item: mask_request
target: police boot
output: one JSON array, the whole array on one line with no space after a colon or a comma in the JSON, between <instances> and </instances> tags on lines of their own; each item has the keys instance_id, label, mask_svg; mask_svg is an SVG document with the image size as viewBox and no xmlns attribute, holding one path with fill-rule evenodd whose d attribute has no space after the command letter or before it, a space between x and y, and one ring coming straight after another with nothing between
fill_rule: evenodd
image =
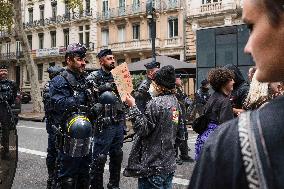
<instances>
[{"instance_id":1,"label":"police boot","mask_svg":"<svg viewBox=\"0 0 284 189\"><path fill-rule=\"evenodd\" d=\"M52 189L53 184L54 186L55 180L55 173L56 175L55 170L55 163L48 163L47 161L46 165L47 164L48 173L47 188L48 189Z\"/></svg>"},{"instance_id":2,"label":"police boot","mask_svg":"<svg viewBox=\"0 0 284 189\"><path fill-rule=\"evenodd\" d=\"M76 189L76 180L74 178L68 177L64 177L66 178L62 178L60 181L60 187L58 188L63 189Z\"/></svg>"},{"instance_id":3,"label":"police boot","mask_svg":"<svg viewBox=\"0 0 284 189\"><path fill-rule=\"evenodd\" d=\"M89 189L90 181L89 177L87 176L80 176L79 178L78 176L77 182L76 189Z\"/></svg>"},{"instance_id":4,"label":"police boot","mask_svg":"<svg viewBox=\"0 0 284 189\"><path fill-rule=\"evenodd\" d=\"M107 158L108 157L104 154L100 154L97 158L93 163L92 167L91 168L91 189L103 189L103 178L104 168Z\"/></svg>"},{"instance_id":5,"label":"police boot","mask_svg":"<svg viewBox=\"0 0 284 189\"><path fill-rule=\"evenodd\" d=\"M123 152L121 151L116 152L118 153L110 154L109 170L110 174L109 182L107 186L108 189L119 189L120 176L121 172L121 165L123 158Z\"/></svg>"},{"instance_id":6,"label":"police boot","mask_svg":"<svg viewBox=\"0 0 284 189\"><path fill-rule=\"evenodd\" d=\"M189 152L188 147L187 140L183 140L183 142L182 140L179 146L180 152L181 152L180 159L185 162L194 162L194 158L193 160L188 154L188 150Z\"/></svg>"}]
</instances>

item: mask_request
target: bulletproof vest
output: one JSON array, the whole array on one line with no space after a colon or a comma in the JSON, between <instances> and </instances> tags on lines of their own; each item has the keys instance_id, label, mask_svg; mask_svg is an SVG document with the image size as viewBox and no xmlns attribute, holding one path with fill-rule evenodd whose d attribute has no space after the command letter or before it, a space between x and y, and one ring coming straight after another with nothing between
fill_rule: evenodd
<instances>
[{"instance_id":1,"label":"bulletproof vest","mask_svg":"<svg viewBox=\"0 0 284 189\"><path fill-rule=\"evenodd\" d=\"M98 88L99 88L104 85L109 84L109 86L112 86L112 89L99 93L98 102L104 105L104 111L103 116L106 117L110 116L113 117L120 117L118 116L124 113L124 106L122 102L119 97L119 94L115 85L113 77L111 73L106 73L102 69L93 72L86 78L93 81Z\"/></svg>"},{"instance_id":2,"label":"bulletproof vest","mask_svg":"<svg viewBox=\"0 0 284 189\"><path fill-rule=\"evenodd\" d=\"M6 102L7 100L9 104L12 104L14 100L15 87L12 85L14 85L13 81L7 80L1 80L0 83L0 99L3 98Z\"/></svg>"},{"instance_id":3,"label":"bulletproof vest","mask_svg":"<svg viewBox=\"0 0 284 189\"><path fill-rule=\"evenodd\" d=\"M86 90L87 88L87 82L84 76L79 76L78 78L70 72L66 70L59 74L68 82L72 89L73 96L78 97L80 100L80 102L84 102L84 104L86 104L87 98Z\"/></svg>"}]
</instances>

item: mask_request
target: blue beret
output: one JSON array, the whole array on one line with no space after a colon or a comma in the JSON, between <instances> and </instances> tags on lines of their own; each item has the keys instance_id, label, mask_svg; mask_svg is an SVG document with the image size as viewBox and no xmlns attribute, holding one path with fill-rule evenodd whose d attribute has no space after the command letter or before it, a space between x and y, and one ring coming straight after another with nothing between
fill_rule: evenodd
<instances>
[{"instance_id":1,"label":"blue beret","mask_svg":"<svg viewBox=\"0 0 284 189\"><path fill-rule=\"evenodd\" d=\"M97 55L98 58L101 58L108 55L112 55L112 53L111 49L102 49Z\"/></svg>"},{"instance_id":2,"label":"blue beret","mask_svg":"<svg viewBox=\"0 0 284 189\"><path fill-rule=\"evenodd\" d=\"M144 65L146 68L147 69L160 68L160 63L159 62L155 62L153 61Z\"/></svg>"}]
</instances>

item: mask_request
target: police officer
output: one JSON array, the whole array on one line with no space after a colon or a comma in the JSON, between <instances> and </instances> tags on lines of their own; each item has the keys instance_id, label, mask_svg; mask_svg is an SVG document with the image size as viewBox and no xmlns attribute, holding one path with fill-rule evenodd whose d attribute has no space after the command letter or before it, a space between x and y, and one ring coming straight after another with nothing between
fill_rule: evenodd
<instances>
[{"instance_id":1,"label":"police officer","mask_svg":"<svg viewBox=\"0 0 284 189\"><path fill-rule=\"evenodd\" d=\"M49 92L49 82L47 82L44 87L43 92L43 100L45 113L46 123L46 128L48 135L48 143L47 154L46 163L48 171L47 189L52 188L56 174L56 159L57 155L56 144L56 134L51 125L55 125L52 115L55 114L53 107L51 103L51 100ZM55 76L59 75L65 69L59 66L52 66L47 69L47 71L49 75L49 79L52 80Z\"/></svg>"},{"instance_id":2,"label":"police officer","mask_svg":"<svg viewBox=\"0 0 284 189\"><path fill-rule=\"evenodd\" d=\"M88 96L86 88L86 84L87 82L84 73L86 62L86 49L82 44L69 44L66 51L65 60L67 67L61 74L53 78L50 83L49 94L50 92L51 102L54 107L53 121L54 121L60 131L60 135L58 158L59 163L58 182L57 187L63 189L85 189L89 188L89 167L91 160L90 148L92 132L92 125L88 117L83 114L82 107L86 106L88 101Z\"/></svg>"},{"instance_id":3,"label":"police officer","mask_svg":"<svg viewBox=\"0 0 284 189\"><path fill-rule=\"evenodd\" d=\"M144 79L138 87L136 91L134 92L134 96L138 109L143 113L145 110L147 102L149 102L151 99L151 95L149 92L150 85L152 81L154 78L155 74L160 67L160 63L158 62L151 62L144 65L145 66L147 70L145 71L147 72L146 79Z\"/></svg>"},{"instance_id":4,"label":"police officer","mask_svg":"<svg viewBox=\"0 0 284 189\"><path fill-rule=\"evenodd\" d=\"M187 95L183 92L181 76L182 75L178 74L176 80L176 98L177 98L182 111L181 113L179 125L178 134L176 140L176 155L178 155L178 150L180 150L180 159L177 160L178 165L183 163L179 160L181 160L185 162L191 162L195 161L188 155L189 148L187 143L188 137L188 133L186 125L186 117L185 119L186 112L186 108L188 99Z\"/></svg>"},{"instance_id":5,"label":"police officer","mask_svg":"<svg viewBox=\"0 0 284 189\"><path fill-rule=\"evenodd\" d=\"M13 81L7 79L8 74L7 65L1 63L0 68L0 118L2 134L1 141L2 148L1 151L1 159L8 159L9 157L9 128L15 125L10 125L14 123L13 116L11 109L11 105L13 104L17 94L17 90L16 83Z\"/></svg>"},{"instance_id":6,"label":"police officer","mask_svg":"<svg viewBox=\"0 0 284 189\"><path fill-rule=\"evenodd\" d=\"M195 110L200 116L203 112L204 106L208 100L210 96L209 89L209 83L207 79L205 79L201 81L201 85L200 87L195 94L195 98L196 108Z\"/></svg>"},{"instance_id":7,"label":"police officer","mask_svg":"<svg viewBox=\"0 0 284 189\"><path fill-rule=\"evenodd\" d=\"M121 165L123 158L123 152L122 150L124 134L124 121L125 117L124 110L124 106L120 99L113 77L111 70L115 68L115 59L110 49L104 49L99 52L97 56L101 65L101 69L93 72L88 76L88 79L97 85L99 93L99 101L102 106L102 110L100 115L98 119L98 123L96 129L94 137L93 150L93 160L91 168L91 189L103 189L103 179L104 167L107 160L107 154L110 158L109 166L110 176L108 186L107 184L108 189L118 189L120 180Z\"/></svg>"}]
</instances>

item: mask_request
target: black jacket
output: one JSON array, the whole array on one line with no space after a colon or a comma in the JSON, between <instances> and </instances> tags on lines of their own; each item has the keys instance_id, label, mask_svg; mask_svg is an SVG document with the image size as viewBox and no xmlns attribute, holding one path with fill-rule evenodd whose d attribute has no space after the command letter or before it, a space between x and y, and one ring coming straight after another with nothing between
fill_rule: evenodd
<instances>
[{"instance_id":1,"label":"black jacket","mask_svg":"<svg viewBox=\"0 0 284 189\"><path fill-rule=\"evenodd\" d=\"M148 91L150 87L152 80L149 79L149 78L145 78L147 79L143 80L137 89L134 93L134 97L138 108L142 113L144 113L146 106L146 105L152 98Z\"/></svg>"},{"instance_id":2,"label":"black jacket","mask_svg":"<svg viewBox=\"0 0 284 189\"><path fill-rule=\"evenodd\" d=\"M179 118L179 105L175 95L164 95L153 98L147 105L145 114L142 114L136 106L130 109L130 115L136 135L128 161L128 164L124 172L124 175L130 177L148 177L154 175L166 174L174 172L176 168L175 152L175 148L174 148Z\"/></svg>"},{"instance_id":3,"label":"black jacket","mask_svg":"<svg viewBox=\"0 0 284 189\"><path fill-rule=\"evenodd\" d=\"M225 122L234 118L234 116L231 103L229 97L219 92L214 92L209 99L205 106L204 112L208 111L208 114L207 114L210 120L210 121L214 122L218 124L221 124Z\"/></svg>"},{"instance_id":4,"label":"black jacket","mask_svg":"<svg viewBox=\"0 0 284 189\"><path fill-rule=\"evenodd\" d=\"M248 82L246 82L241 72L237 66L228 64L230 65L227 65L224 67L234 72L235 78L234 77L235 84L234 82L233 90L231 95L232 103L233 108L236 108L241 109L242 108L246 98L249 91L249 86Z\"/></svg>"},{"instance_id":5,"label":"black jacket","mask_svg":"<svg viewBox=\"0 0 284 189\"><path fill-rule=\"evenodd\" d=\"M242 160L238 129L238 119L235 119L222 125L215 130L206 142L201 155L196 165L188 189L217 189L221 188L228 189L226 188L235 189L249 189L246 178L244 165ZM284 97L278 97L260 109L252 112L253 123L252 126L254 130L259 130L256 125L256 118L255 120L256 111L259 111L260 124L261 126L272 169L272 173L268 174L266 167L263 167L264 171L264 176L266 177L269 185L274 185L271 189L284 189L284 161L283 163L284 155L284 129L283 125L284 119ZM257 145L262 144L258 137L256 141ZM264 160L263 156L259 159L263 162Z\"/></svg>"}]
</instances>

